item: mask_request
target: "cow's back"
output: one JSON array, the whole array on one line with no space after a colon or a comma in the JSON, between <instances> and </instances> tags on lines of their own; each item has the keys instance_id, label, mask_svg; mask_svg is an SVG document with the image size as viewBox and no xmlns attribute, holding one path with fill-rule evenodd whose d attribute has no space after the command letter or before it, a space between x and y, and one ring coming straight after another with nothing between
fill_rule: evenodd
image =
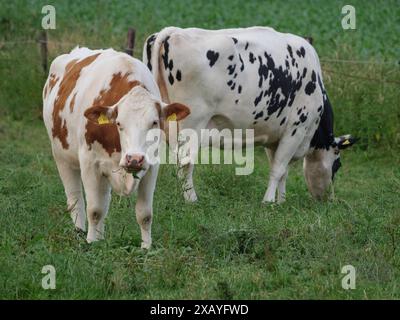
<instances>
[{"instance_id":1,"label":"cow's back","mask_svg":"<svg viewBox=\"0 0 400 320\"><path fill-rule=\"evenodd\" d=\"M95 105L111 106L116 103L136 85L143 85L154 95L159 96L159 92L151 74L144 65L137 60L123 53L117 52L111 49L103 50L92 50L85 48L76 48L69 54L65 54L58 57L52 63L47 81L43 91L43 116L49 136L52 142L53 152L56 156L64 158L79 165L79 150L95 150L101 155L113 157L117 160L120 149L119 136L116 126L112 124L98 126L87 121L84 115L85 110Z\"/></svg>"},{"instance_id":2,"label":"cow's back","mask_svg":"<svg viewBox=\"0 0 400 320\"><path fill-rule=\"evenodd\" d=\"M297 123L300 113L297 109L304 104L309 104L310 98L306 88L311 81L316 88L317 79L313 74L321 74L318 58L314 49L306 40L295 35L280 33L270 28L260 27L241 29L229 29L212 31L193 28L183 29L170 27L163 30L157 34L156 38L150 39L152 50L148 50L150 44L145 44L144 62L150 65L159 85L164 100L184 102L191 106L193 113L199 112L211 115L221 115L227 118L234 128L254 128L256 135L267 135L273 140L278 140L289 124ZM314 89L318 97L312 99L318 103L309 107L310 120L318 115L317 109L322 99L322 92ZM151 59L148 57L151 51Z\"/></svg>"}]
</instances>

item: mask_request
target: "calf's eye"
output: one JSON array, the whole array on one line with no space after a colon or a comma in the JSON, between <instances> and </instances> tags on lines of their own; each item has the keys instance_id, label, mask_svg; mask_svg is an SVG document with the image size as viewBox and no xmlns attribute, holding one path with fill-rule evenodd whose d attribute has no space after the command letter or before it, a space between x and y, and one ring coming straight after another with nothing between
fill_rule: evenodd
<instances>
[{"instance_id":1,"label":"calf's eye","mask_svg":"<svg viewBox=\"0 0 400 320\"><path fill-rule=\"evenodd\" d=\"M153 121L152 125L153 127L158 126L158 121Z\"/></svg>"}]
</instances>

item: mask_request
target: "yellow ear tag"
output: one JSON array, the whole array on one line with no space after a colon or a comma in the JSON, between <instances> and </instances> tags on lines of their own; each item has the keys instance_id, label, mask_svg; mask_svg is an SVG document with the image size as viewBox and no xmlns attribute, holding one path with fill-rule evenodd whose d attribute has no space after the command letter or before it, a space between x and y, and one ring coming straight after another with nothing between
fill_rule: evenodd
<instances>
[{"instance_id":1,"label":"yellow ear tag","mask_svg":"<svg viewBox=\"0 0 400 320\"><path fill-rule=\"evenodd\" d=\"M110 122L107 116L103 113L102 112L98 118L98 124L102 125L103 124L109 124Z\"/></svg>"},{"instance_id":2,"label":"yellow ear tag","mask_svg":"<svg viewBox=\"0 0 400 320\"><path fill-rule=\"evenodd\" d=\"M343 142L342 145L347 145L351 143L349 142L351 141L347 140Z\"/></svg>"},{"instance_id":3,"label":"yellow ear tag","mask_svg":"<svg viewBox=\"0 0 400 320\"><path fill-rule=\"evenodd\" d=\"M174 113L172 114L167 117L167 121L176 121L177 119L176 113Z\"/></svg>"}]
</instances>

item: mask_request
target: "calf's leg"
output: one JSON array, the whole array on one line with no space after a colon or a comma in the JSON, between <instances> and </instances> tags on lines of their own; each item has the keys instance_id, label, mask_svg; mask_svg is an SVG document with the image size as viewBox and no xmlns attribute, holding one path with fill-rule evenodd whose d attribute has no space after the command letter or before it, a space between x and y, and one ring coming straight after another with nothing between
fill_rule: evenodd
<instances>
[{"instance_id":1,"label":"calf's leg","mask_svg":"<svg viewBox=\"0 0 400 320\"><path fill-rule=\"evenodd\" d=\"M104 220L108 212L111 195L111 188L107 178L102 175L92 167L87 167L82 170L82 178L86 196L87 206L88 229L87 242L90 243L99 240L104 239Z\"/></svg>"},{"instance_id":2,"label":"calf's leg","mask_svg":"<svg viewBox=\"0 0 400 320\"><path fill-rule=\"evenodd\" d=\"M79 169L75 169L62 160L55 157L57 168L62 181L67 199L67 207L70 212L71 217L74 224L77 229L84 231L86 230L86 226L85 207L82 189L81 175Z\"/></svg>"},{"instance_id":3,"label":"calf's leg","mask_svg":"<svg viewBox=\"0 0 400 320\"><path fill-rule=\"evenodd\" d=\"M141 237L142 239L141 248L148 249L151 247L152 240L151 235L152 215L153 201L153 197L156 184L158 169L159 165L152 165L149 169L145 176L141 179L138 188L138 195L136 204L135 208L137 221L140 226L141 230Z\"/></svg>"}]
</instances>

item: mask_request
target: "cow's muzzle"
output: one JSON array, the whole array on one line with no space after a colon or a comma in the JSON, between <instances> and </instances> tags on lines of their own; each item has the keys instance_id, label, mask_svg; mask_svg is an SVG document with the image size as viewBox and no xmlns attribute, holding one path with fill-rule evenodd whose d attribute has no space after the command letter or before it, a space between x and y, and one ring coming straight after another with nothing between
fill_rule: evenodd
<instances>
[{"instance_id":1,"label":"cow's muzzle","mask_svg":"<svg viewBox=\"0 0 400 320\"><path fill-rule=\"evenodd\" d=\"M131 155L127 154L125 158L125 162L123 167L127 172L131 172L132 173L140 171L144 169L144 163L145 158L143 155L139 155L135 154Z\"/></svg>"}]
</instances>

